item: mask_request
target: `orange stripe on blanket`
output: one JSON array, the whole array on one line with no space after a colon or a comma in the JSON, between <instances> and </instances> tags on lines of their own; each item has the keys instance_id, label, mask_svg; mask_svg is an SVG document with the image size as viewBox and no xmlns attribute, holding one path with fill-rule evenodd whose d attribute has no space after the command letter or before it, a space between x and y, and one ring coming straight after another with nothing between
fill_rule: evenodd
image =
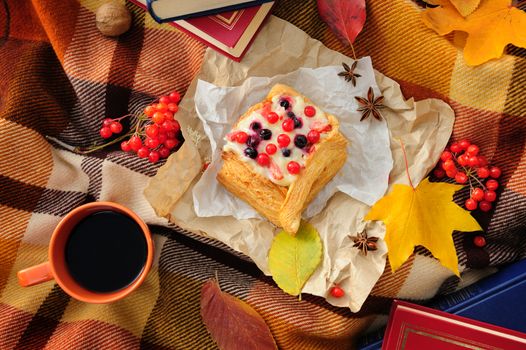
<instances>
[{"instance_id":1,"label":"orange stripe on blanket","mask_svg":"<svg viewBox=\"0 0 526 350\"><path fill-rule=\"evenodd\" d=\"M2 219L2 231L0 235L0 295L3 299L3 294L17 256L17 252L20 245L20 242L25 231L31 215L31 213L0 205L0 216Z\"/></svg>"},{"instance_id":2,"label":"orange stripe on blanket","mask_svg":"<svg viewBox=\"0 0 526 350\"><path fill-rule=\"evenodd\" d=\"M199 71L205 49L205 46L180 31L174 31L146 28L143 46L136 74L134 85L134 89L143 92L156 96L175 90L184 92L190 83L192 79ZM157 54L158 50L165 52L171 51L178 54L171 55Z\"/></svg>"},{"instance_id":3,"label":"orange stripe on blanket","mask_svg":"<svg viewBox=\"0 0 526 350\"><path fill-rule=\"evenodd\" d=\"M523 118L523 123L525 123L526 113L526 95L525 91L526 83L526 59L523 57L519 58L518 56L515 60L515 64L514 68L511 82L508 88L508 95L506 101L505 108L505 112L508 114L520 116Z\"/></svg>"},{"instance_id":4,"label":"orange stripe on blanket","mask_svg":"<svg viewBox=\"0 0 526 350\"><path fill-rule=\"evenodd\" d=\"M13 349L17 344L25 329L34 315L6 304L0 303L0 328L2 331L2 335L0 338L0 349Z\"/></svg>"},{"instance_id":5,"label":"orange stripe on blanket","mask_svg":"<svg viewBox=\"0 0 526 350\"><path fill-rule=\"evenodd\" d=\"M80 7L78 1L59 1L37 0L32 0L33 5L39 17L41 24L47 35L54 49L59 60L63 63L66 50L73 36L75 29L75 24L77 19L77 15ZM96 26L94 22L92 26Z\"/></svg>"},{"instance_id":6,"label":"orange stripe on blanket","mask_svg":"<svg viewBox=\"0 0 526 350\"><path fill-rule=\"evenodd\" d=\"M43 137L32 130L15 123L6 120L0 119L0 133L4 141L0 147L0 174L28 184L44 187L46 185L52 171L53 163L50 146Z\"/></svg>"},{"instance_id":7,"label":"orange stripe on blanket","mask_svg":"<svg viewBox=\"0 0 526 350\"><path fill-rule=\"evenodd\" d=\"M0 6L0 28L4 29L4 25L8 25L10 38L14 38L23 40L49 42L46 32L43 28L37 13L30 1L24 0L9 0L2 6ZM7 6L7 13L5 10L4 6Z\"/></svg>"},{"instance_id":8,"label":"orange stripe on blanket","mask_svg":"<svg viewBox=\"0 0 526 350\"><path fill-rule=\"evenodd\" d=\"M246 301L262 315L272 332L280 348L287 349L347 349L352 348L353 338L362 332L371 322L374 316L353 317L349 309L332 307L328 308L306 301L300 301L296 298L283 293L280 289L258 280L252 287Z\"/></svg>"},{"instance_id":9,"label":"orange stripe on blanket","mask_svg":"<svg viewBox=\"0 0 526 350\"><path fill-rule=\"evenodd\" d=\"M395 298L398 294L401 288L404 284L413 267L415 257L413 253L409 258L394 274L392 271L388 261L387 260L385 269L383 273L371 292L371 295L384 297Z\"/></svg>"},{"instance_id":10,"label":"orange stripe on blanket","mask_svg":"<svg viewBox=\"0 0 526 350\"><path fill-rule=\"evenodd\" d=\"M84 7L80 7L78 11L74 34L71 39L64 54L63 61L64 71L70 76L80 79L103 84L107 82L107 78L109 74L113 55L118 43L116 39L103 36L96 27L95 22L95 14Z\"/></svg>"},{"instance_id":11,"label":"orange stripe on blanket","mask_svg":"<svg viewBox=\"0 0 526 350\"><path fill-rule=\"evenodd\" d=\"M83 321L61 323L57 326L53 334L47 343L44 349L55 350L88 349L106 349L119 350L136 349L140 347L140 339L134 336L129 332L117 326L98 321L90 320L81 320Z\"/></svg>"},{"instance_id":12,"label":"orange stripe on blanket","mask_svg":"<svg viewBox=\"0 0 526 350\"><path fill-rule=\"evenodd\" d=\"M408 1L371 1L367 3L368 19L363 31L358 37L356 43L357 56L371 55L374 67L391 78L398 80L402 80L426 87L443 95L448 95L450 87L450 81L457 55L457 51L447 39L438 36L433 32L425 27L418 14L420 10Z\"/></svg>"}]
</instances>

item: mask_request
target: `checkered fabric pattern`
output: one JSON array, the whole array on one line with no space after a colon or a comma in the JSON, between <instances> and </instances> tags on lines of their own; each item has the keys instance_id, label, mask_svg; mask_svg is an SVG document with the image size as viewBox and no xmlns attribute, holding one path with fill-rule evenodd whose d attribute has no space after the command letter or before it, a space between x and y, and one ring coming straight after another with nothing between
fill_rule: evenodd
<instances>
[{"instance_id":1,"label":"checkered fabric pattern","mask_svg":"<svg viewBox=\"0 0 526 350\"><path fill-rule=\"evenodd\" d=\"M132 30L116 39L102 37L95 27L95 12L102 0L0 0L0 223L0 349L216 349L201 322L199 312L199 291L203 282L217 273L222 289L248 302L264 317L281 349L349 349L359 335L382 324L395 297L424 303L438 293L448 293L480 278L489 268L526 257L526 50L510 47L506 56L478 67L467 67L452 37L440 37L424 27L420 19L421 2L406 0L367 0L367 23L355 46L357 56L371 55L376 69L399 82L406 97L444 99L457 113L453 139L470 138L503 172L498 203L490 213L476 216L486 232L487 245L483 250L474 246L470 234L454 233L460 263L465 269L462 280L452 277L421 247L395 275L387 268L359 313L331 306L322 299L305 294L301 301L284 293L247 258L214 241L184 231L156 216L141 191L163 163L154 165L113 148L88 155L74 154L49 138L74 146L87 146L99 140L98 131L102 119L137 112L157 96L176 89L183 93L201 65L206 47L168 25L158 25L133 3L125 4L134 13ZM100 200L116 201L133 209L150 225L158 252L152 270L144 284L128 298L108 305L90 305L71 299L53 281L23 289L16 282L16 271L47 260L47 246L53 228L66 213L80 204ZM294 24L330 48L352 56L351 50L340 43L318 16L315 0L280 0L275 7L274 14Z\"/></svg>"}]
</instances>

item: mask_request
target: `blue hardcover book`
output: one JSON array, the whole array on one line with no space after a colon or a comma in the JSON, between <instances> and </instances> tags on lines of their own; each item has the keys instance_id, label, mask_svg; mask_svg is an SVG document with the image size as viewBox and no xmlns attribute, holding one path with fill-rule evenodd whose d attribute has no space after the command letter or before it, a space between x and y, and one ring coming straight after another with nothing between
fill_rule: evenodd
<instances>
[{"instance_id":1,"label":"blue hardcover book","mask_svg":"<svg viewBox=\"0 0 526 350\"><path fill-rule=\"evenodd\" d=\"M152 17L159 23L170 22L180 20L184 20L195 17L199 17L211 15L223 12L239 10L244 8L256 6L274 0L187 0L147 0L147 8Z\"/></svg>"},{"instance_id":2,"label":"blue hardcover book","mask_svg":"<svg viewBox=\"0 0 526 350\"><path fill-rule=\"evenodd\" d=\"M526 333L526 260L522 260L503 268L498 272L478 282L450 295L442 296L431 302L427 306L450 313L514 330ZM362 350L381 350L384 330L381 331L365 336L357 346Z\"/></svg>"}]
</instances>

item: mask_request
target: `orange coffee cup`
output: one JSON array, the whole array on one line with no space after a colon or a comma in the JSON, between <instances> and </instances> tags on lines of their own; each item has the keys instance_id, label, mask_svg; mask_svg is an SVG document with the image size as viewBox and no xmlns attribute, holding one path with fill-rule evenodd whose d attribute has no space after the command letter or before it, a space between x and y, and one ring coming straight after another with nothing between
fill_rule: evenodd
<instances>
[{"instance_id":1,"label":"orange coffee cup","mask_svg":"<svg viewBox=\"0 0 526 350\"><path fill-rule=\"evenodd\" d=\"M54 279L65 292L75 299L90 303L109 303L124 298L140 286L145 279L152 265L154 252L154 246L149 229L139 216L129 209L116 203L108 202L93 202L78 207L70 212L59 222L52 235L48 252L49 261L20 271L17 274L20 285L26 287L45 282ZM66 244L73 230L82 220L91 215L102 211L109 211L127 216L137 224L144 235L146 243L146 259L142 270L133 281L123 288L114 291L104 292L96 292L88 289L77 282L70 272L66 260Z\"/></svg>"}]
</instances>

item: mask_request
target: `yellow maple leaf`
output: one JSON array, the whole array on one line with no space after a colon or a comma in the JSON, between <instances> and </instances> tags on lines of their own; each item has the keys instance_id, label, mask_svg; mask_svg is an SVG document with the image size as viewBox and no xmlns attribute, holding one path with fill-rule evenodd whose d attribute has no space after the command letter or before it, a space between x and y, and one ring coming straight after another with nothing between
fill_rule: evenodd
<instances>
[{"instance_id":1,"label":"yellow maple leaf","mask_svg":"<svg viewBox=\"0 0 526 350\"><path fill-rule=\"evenodd\" d=\"M394 189L375 204L366 216L365 220L382 220L386 227L386 234L385 238L388 248L389 262L394 273L409 257L413 252L415 246L420 245L425 247L447 268L459 276L458 261L452 237L453 230L469 232L482 230L480 225L470 214L452 201L454 193L464 186L445 183L432 183L426 178L414 189L409 185L395 184Z\"/></svg>"},{"instance_id":2,"label":"yellow maple leaf","mask_svg":"<svg viewBox=\"0 0 526 350\"><path fill-rule=\"evenodd\" d=\"M465 18L458 12L456 7L448 0L440 0L440 7L425 10L422 14L422 18L425 24L440 35L444 35L454 31L462 31L468 34L464 51L464 57L467 64L472 66L481 64L491 59L501 57L506 46L510 43L518 47L526 48L526 13L512 6L512 0L482 0L476 10Z\"/></svg>"}]
</instances>

